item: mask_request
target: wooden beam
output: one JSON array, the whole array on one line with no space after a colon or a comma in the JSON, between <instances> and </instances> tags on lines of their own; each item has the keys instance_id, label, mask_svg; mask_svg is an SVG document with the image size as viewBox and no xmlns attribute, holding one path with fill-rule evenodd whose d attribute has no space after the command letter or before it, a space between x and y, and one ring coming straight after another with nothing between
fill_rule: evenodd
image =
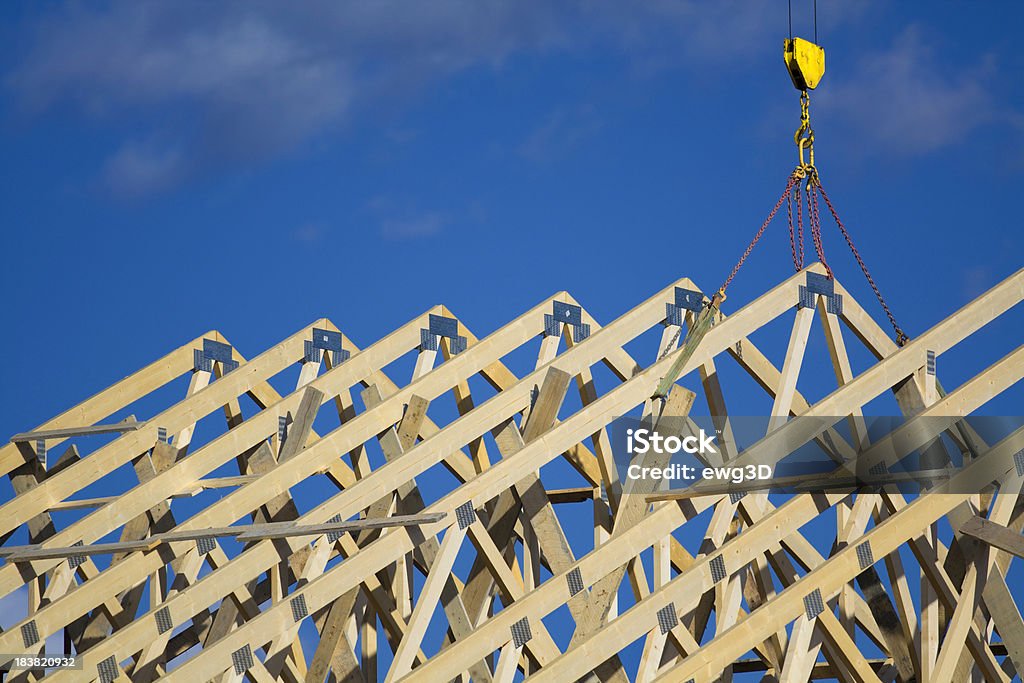
<instances>
[{"instance_id":1,"label":"wooden beam","mask_svg":"<svg viewBox=\"0 0 1024 683\"><path fill-rule=\"evenodd\" d=\"M397 650L384 683L392 683L410 671L421 642L440 599L443 587L449 580L449 576L466 533L465 529L461 523L452 524L445 532L437 554L422 588L419 597L408 625L408 629Z\"/></svg>"},{"instance_id":2,"label":"wooden beam","mask_svg":"<svg viewBox=\"0 0 1024 683\"><path fill-rule=\"evenodd\" d=\"M228 341L214 330L210 330L104 390L55 417L37 426L34 431L46 431L74 425L92 424L120 410L192 369L193 365L193 349L201 348L203 339L208 338L222 342ZM7 474L27 460L25 455L14 442L0 446L0 471ZM58 444L47 444L51 449Z\"/></svg>"},{"instance_id":3,"label":"wooden beam","mask_svg":"<svg viewBox=\"0 0 1024 683\"><path fill-rule=\"evenodd\" d=\"M552 489L547 489L547 496L549 501L553 504L565 504L591 501L596 493L593 487L575 487L574 488Z\"/></svg>"},{"instance_id":4,"label":"wooden beam","mask_svg":"<svg viewBox=\"0 0 1024 683\"><path fill-rule=\"evenodd\" d=\"M64 439L68 438L101 434L120 433L135 431L147 423L130 420L117 423L63 428L19 433L14 435L10 439L11 443L24 442L31 442L37 440Z\"/></svg>"},{"instance_id":5,"label":"wooden beam","mask_svg":"<svg viewBox=\"0 0 1024 683\"><path fill-rule=\"evenodd\" d=\"M768 429L772 431L785 422L789 416L806 348L809 333L815 310L811 308L801 308L797 311L786 353L779 385L771 411L772 421Z\"/></svg>"},{"instance_id":6,"label":"wooden beam","mask_svg":"<svg viewBox=\"0 0 1024 683\"><path fill-rule=\"evenodd\" d=\"M235 490L167 533L221 529L256 513L292 532L359 515L387 497L388 515L398 490L398 513L446 514L468 502L508 532L491 538L480 521L470 526L481 567L500 588L503 607L491 616L492 590L438 566L436 537L447 525L440 519L415 528L397 527L377 541L369 530L351 531L332 547L323 541L305 564L292 561L309 543L301 536L237 536L256 541L230 559L219 547L207 557L214 570L197 581L201 562L190 539L174 536L160 552L132 552L103 572L80 568L81 586L59 557L0 567L0 596L29 582L47 589L31 619L43 638L153 576L169 559L186 564L165 598L82 653L87 672L108 656L139 661L126 675L182 681L221 679L234 651L245 644L268 652L250 676L297 681L308 675L291 643L299 625L291 607L299 597L322 629L331 607L349 596L363 603L334 615L339 638L323 646L340 678L359 671L354 641L361 615L379 613L391 646L402 651L407 677L432 680L487 679L497 650L499 679L514 676L517 668L538 681L575 680L646 633L643 675L732 674L736 654L729 649L742 646L779 665L786 623L802 613L806 590L818 589L826 605L839 599L843 622L829 612L818 615L817 628L834 674L844 681L890 679L893 670L861 656L848 630L859 619L873 639L905 665L851 584L864 568L850 552L866 540L890 568L890 582L903 611L899 634L913 633L913 604L892 558L908 541L927 571L951 622L933 669L959 676L968 651L988 679L1005 677L986 638L983 607L955 609L969 589L959 587L964 567L944 566L946 547L918 536L961 499L960 486L985 483L980 469L968 466L939 488L946 496L923 496L909 504L887 493L888 516L865 534L872 506L847 507L843 491L800 497L759 510L752 495L736 504L705 488L703 496L656 506L630 525L626 501L619 502L604 440L611 420L645 402L679 350L641 370L624 353L621 345L661 322L674 297L670 288L582 341L566 333L567 349L558 356L557 337L542 344L537 370L518 381L499 360L538 335L552 302L572 303L562 292L481 342L471 338L468 349L436 367L424 361L409 387L383 390L387 397L357 416L350 410L339 429L323 437L295 438L257 477L211 478ZM96 542L124 525L130 543L135 523L160 503L204 489L203 478L267 440L279 416L306 412L310 423L320 405L356 385L384 382L380 369L416 345L420 327L408 328L320 375L306 367L299 384L321 393L319 399L301 390L277 402L264 393L257 403L270 408L243 422L235 394L223 393L232 426L227 434L46 540L39 549L70 548L75 541ZM840 361L840 389L811 407L795 390L794 353L780 372L755 357L753 376L792 414L849 416L894 385L909 396L925 349L942 353L1024 298L1024 275L1018 274L899 350L878 341L884 360L857 377ZM593 500L599 485L609 489L610 508L598 523L608 530L596 549L578 559L559 524L539 471L564 453L589 486L564 494L566 500ZM803 272L710 329L681 372L701 371L706 390L714 381L714 355L735 349L765 323L792 308ZM629 571L634 600L623 597L622 613L561 653L548 638L542 620L554 610L587 598L622 565ZM913 404L923 417L962 416L1024 375L1022 347L933 405ZM402 611L394 603L405 584L392 584L393 566L414 560L427 573L430 589L415 604L423 614L442 601L453 631L432 657L423 656L418 645L429 617ZM138 452L83 459L26 493L27 507L0 507L22 521L63 505L83 487L59 478L80 467L87 486L91 468L137 462ZM326 471L341 491L314 503L300 519L277 519L271 511L295 484ZM582 408L559 423L559 408L532 394L553 366L581 383ZM767 570L766 557L786 587L774 596L770 590L749 614L737 606L738 588L753 561ZM406 421L416 397L432 400L456 387L460 417L441 428ZM730 465L770 460L777 444L829 438L793 421L737 456ZM677 527L717 505L705 555L694 560L672 537ZM801 527L838 504L836 545L827 560L800 534ZM359 478L339 456L354 452L381 433L384 442L403 441L399 457L374 470L353 455ZM919 447L937 436L924 420L912 420L869 455L888 462L884 451ZM687 629L701 596L718 593L716 634L702 649ZM425 509L414 481L440 463L456 476L455 486ZM988 496L970 500L980 514L1009 531L1017 523L1001 492L993 509ZM177 415L184 429L205 415L199 397L233 381L230 373L181 402L191 407ZM476 407L468 404L470 381L479 372L499 393ZM972 462L1013 471L1006 440ZM220 600L219 618L237 603L241 624L221 622L215 638L203 615ZM599 395L590 366L603 361L623 383ZM535 636L523 649L508 647L511 624L527 617ZM21 652L27 620L0 634L0 651ZM1008 552L994 544L988 557L977 564L976 577L1009 563ZM683 618L663 638L653 615L670 603ZM176 628L194 618L197 624L172 639L158 634L159 612L169 613ZM497 433L501 459L488 465L477 454L487 432ZM655 585L650 587L636 554L656 546ZM523 539L529 574L522 582L508 543ZM163 662L197 641L204 649L185 662ZM471 588L480 594L469 611L449 611ZM712 582L710 562L724 561L727 584ZM832 457L844 461L854 450L838 441ZM970 539L964 536L948 550L952 559ZM523 411L523 433L508 431ZM669 557L681 572L674 579L666 569ZM550 580L540 580L541 563L553 570ZM48 586L38 577L60 566ZM136 448L129 433L119 448ZM72 675L56 672L53 680L73 680ZM346 558L328 569L333 553ZM593 439L597 457L581 443ZM811 660L810 676L824 671Z\"/></svg>"},{"instance_id":7,"label":"wooden beam","mask_svg":"<svg viewBox=\"0 0 1024 683\"><path fill-rule=\"evenodd\" d=\"M977 564L972 564L968 570L960 596L959 600L948 623L944 639L933 669L931 680L940 681L953 680L954 669L957 663L959 654L965 649L966 641L973 619L976 604L977 574Z\"/></svg>"},{"instance_id":8,"label":"wooden beam","mask_svg":"<svg viewBox=\"0 0 1024 683\"><path fill-rule=\"evenodd\" d=\"M605 622L625 572L625 564L620 565L594 585L586 601L586 611L577 621L577 626L573 636L573 643L584 639ZM615 518L611 535L620 534L634 525L646 514L649 506L646 496L656 484L653 479L627 480L623 490L623 499ZM683 429L683 419L687 417L695 399L695 393L674 384L665 401L662 423L652 425L656 430L659 426L668 433ZM664 467L670 458L668 453L655 452L652 448L647 454L635 458L643 467Z\"/></svg>"},{"instance_id":9,"label":"wooden beam","mask_svg":"<svg viewBox=\"0 0 1024 683\"><path fill-rule=\"evenodd\" d=\"M1024 536L1000 524L995 523L978 516L973 516L960 527L960 532L971 536L999 549L1007 552L1019 558L1024 558Z\"/></svg>"},{"instance_id":10,"label":"wooden beam","mask_svg":"<svg viewBox=\"0 0 1024 683\"><path fill-rule=\"evenodd\" d=\"M1015 667L1018 675L1023 675L1024 669L1024 621L1016 607L1015 600L1004 579L997 569L993 569L989 574L982 595L1009 656Z\"/></svg>"},{"instance_id":11,"label":"wooden beam","mask_svg":"<svg viewBox=\"0 0 1024 683\"><path fill-rule=\"evenodd\" d=\"M11 562L28 562L42 559L63 558L79 555L100 555L138 551L150 551L165 543L221 537L234 537L240 541L301 537L314 537L333 532L349 532L398 527L410 527L439 522L447 516L445 512L426 513L315 524L275 523L254 524L171 532L157 534L143 540L60 547L14 546L0 547L0 556Z\"/></svg>"}]
</instances>

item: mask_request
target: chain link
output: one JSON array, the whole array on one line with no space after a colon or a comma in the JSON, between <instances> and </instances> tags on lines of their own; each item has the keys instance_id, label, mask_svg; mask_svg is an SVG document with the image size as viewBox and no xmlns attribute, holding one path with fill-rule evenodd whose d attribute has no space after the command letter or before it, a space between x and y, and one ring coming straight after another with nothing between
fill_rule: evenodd
<instances>
[{"instance_id":1,"label":"chain link","mask_svg":"<svg viewBox=\"0 0 1024 683\"><path fill-rule=\"evenodd\" d=\"M793 200L792 193L787 193L787 215L789 230L789 237L791 248L791 253L795 271L797 272L801 269L803 245L801 240L799 257L794 227L793 218Z\"/></svg>"},{"instance_id":2,"label":"chain link","mask_svg":"<svg viewBox=\"0 0 1024 683\"><path fill-rule=\"evenodd\" d=\"M797 182L795 177L791 176L788 181L784 191L749 244L744 252L719 290L719 293L724 297L725 292L737 273L756 245L782 205L791 195L793 189Z\"/></svg>"},{"instance_id":3,"label":"chain link","mask_svg":"<svg viewBox=\"0 0 1024 683\"><path fill-rule=\"evenodd\" d=\"M683 328L680 324L675 331L672 338L666 346L662 353L658 356L657 361L661 361L671 353L675 349Z\"/></svg>"},{"instance_id":4,"label":"chain link","mask_svg":"<svg viewBox=\"0 0 1024 683\"><path fill-rule=\"evenodd\" d=\"M799 260L800 270L804 267L805 260L804 253L804 236L803 213L803 193L798 182L795 187L795 191L797 210L797 239L799 247Z\"/></svg>"},{"instance_id":5,"label":"chain link","mask_svg":"<svg viewBox=\"0 0 1024 683\"><path fill-rule=\"evenodd\" d=\"M823 199L894 330L896 334L898 345L902 346L910 339L900 327L853 242L849 233L839 217L822 185L815 165L814 152L814 131L810 124L809 109L809 97L805 91L800 94L801 112L801 122L793 137L798 149L798 165L789 178L782 194L719 290L720 297L724 300L726 290L751 253L783 203L787 204L790 243L794 267L798 273L804 266L804 206L805 196L808 223L815 251L830 280L834 277L824 253L818 194ZM794 231L793 210L796 203L796 228ZM805 161L805 150L809 153Z\"/></svg>"},{"instance_id":6,"label":"chain link","mask_svg":"<svg viewBox=\"0 0 1024 683\"><path fill-rule=\"evenodd\" d=\"M802 170L808 179L807 191L810 192L810 178L816 175L814 149L814 131L810 124L809 107L809 94L803 90L800 95L801 114L800 125L794 134L794 141L798 149L798 171ZM809 156L805 162L805 150Z\"/></svg>"},{"instance_id":7,"label":"chain link","mask_svg":"<svg viewBox=\"0 0 1024 683\"><path fill-rule=\"evenodd\" d=\"M817 187L828 208L857 262L885 313L896 334L898 346L904 346L910 339L900 327L853 242L848 232L833 206L828 195L819 182Z\"/></svg>"},{"instance_id":8,"label":"chain link","mask_svg":"<svg viewBox=\"0 0 1024 683\"><path fill-rule=\"evenodd\" d=\"M810 218L812 238L818 258L821 263L826 270L826 274L829 279L833 279L833 273L825 258L821 229L821 223L817 196L813 189L820 188L820 183L816 174L812 179L812 188L807 198L808 204L808 213Z\"/></svg>"}]
</instances>

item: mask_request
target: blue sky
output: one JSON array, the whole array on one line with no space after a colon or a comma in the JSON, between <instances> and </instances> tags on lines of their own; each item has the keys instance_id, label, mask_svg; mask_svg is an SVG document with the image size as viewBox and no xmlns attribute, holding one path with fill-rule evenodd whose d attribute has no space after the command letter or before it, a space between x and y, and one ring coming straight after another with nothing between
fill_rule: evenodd
<instances>
[{"instance_id":1,"label":"blue sky","mask_svg":"<svg viewBox=\"0 0 1024 683\"><path fill-rule=\"evenodd\" d=\"M787 30L785 3L647 3L643 9L618 3L443 2L312 3L287 11L272 3L6 4L2 10L0 136L7 171L0 190L5 308L0 405L8 433L34 425L209 328L219 328L249 356L324 314L364 346L436 303L445 303L481 337L556 290L567 289L602 321L609 321L682 274L708 289L718 285L777 196L795 160L791 139L799 108L779 53ZM1024 12L1016 3L822 3L818 36L828 51L828 72L811 105L823 180L906 329L917 334L1021 266L1022 240L1016 217L1024 163L1024 60L1014 30ZM790 273L784 225L776 224L733 286L730 304L747 301ZM869 307L870 293L833 227L825 239L839 278ZM810 34L810 3L796 2L795 31Z\"/></svg>"},{"instance_id":2,"label":"blue sky","mask_svg":"<svg viewBox=\"0 0 1024 683\"><path fill-rule=\"evenodd\" d=\"M436 303L444 303L481 338L556 291L567 289L600 321L607 323L682 275L709 290L718 286L777 197L796 160L792 137L800 109L780 56L787 30L785 2L524 2L441 0L428 3L311 2L286 10L278 3L9 3L0 8L0 137L5 173L0 188L0 241L5 328L0 345L2 433L28 429L209 329L219 329L249 358L323 315L364 348ZM1024 176L1024 58L1014 26L1024 24L1024 9L1017 3L821 3L819 37L828 54L828 71L811 104L823 181L910 336L925 330L1022 266L1019 196ZM731 288L729 311L791 274L784 224L777 221ZM951 357L940 373L954 386L1013 347L1023 321L1017 311L980 337L973 352ZM826 219L826 252L838 277L879 321L884 319L833 225ZM795 33L810 35L810 2L794 1ZM1004 400L989 411L1010 415L1015 406Z\"/></svg>"}]
</instances>

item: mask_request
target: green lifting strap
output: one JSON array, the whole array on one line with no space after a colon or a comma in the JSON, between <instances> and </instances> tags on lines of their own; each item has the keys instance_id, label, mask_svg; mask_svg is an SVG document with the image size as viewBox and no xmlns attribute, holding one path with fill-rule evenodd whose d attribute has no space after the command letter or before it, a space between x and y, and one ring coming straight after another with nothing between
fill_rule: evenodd
<instances>
[{"instance_id":1,"label":"green lifting strap","mask_svg":"<svg viewBox=\"0 0 1024 683\"><path fill-rule=\"evenodd\" d=\"M653 398L665 400L672 387L681 375L684 367L698 347L704 336L714 325L716 316L719 311L721 303L724 297L720 293L716 293L709 304L699 313L696 320L690 328L683 342L681 351L667 373L662 379L654 393Z\"/></svg>"}]
</instances>

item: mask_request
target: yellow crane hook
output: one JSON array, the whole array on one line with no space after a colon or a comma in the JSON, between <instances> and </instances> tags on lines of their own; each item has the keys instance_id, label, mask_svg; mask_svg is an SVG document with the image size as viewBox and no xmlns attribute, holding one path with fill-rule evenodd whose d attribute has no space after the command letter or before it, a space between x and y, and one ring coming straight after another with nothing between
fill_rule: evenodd
<instances>
[{"instance_id":1,"label":"yellow crane hook","mask_svg":"<svg viewBox=\"0 0 1024 683\"><path fill-rule=\"evenodd\" d=\"M824 49L818 45L802 38L787 38L784 42L784 59L793 83L798 90L805 92L816 88L825 72L825 56Z\"/></svg>"},{"instance_id":2,"label":"yellow crane hook","mask_svg":"<svg viewBox=\"0 0 1024 683\"><path fill-rule=\"evenodd\" d=\"M798 166L795 172L798 177L807 179L808 191L817 178L814 155L814 132L809 119L809 98L808 91L816 88L824 74L825 68L825 56L824 49L818 45L802 38L796 37L784 40L784 60L794 86L800 91L801 109L801 124L794 135L794 140L798 148ZM805 160L805 150L809 156Z\"/></svg>"}]
</instances>

